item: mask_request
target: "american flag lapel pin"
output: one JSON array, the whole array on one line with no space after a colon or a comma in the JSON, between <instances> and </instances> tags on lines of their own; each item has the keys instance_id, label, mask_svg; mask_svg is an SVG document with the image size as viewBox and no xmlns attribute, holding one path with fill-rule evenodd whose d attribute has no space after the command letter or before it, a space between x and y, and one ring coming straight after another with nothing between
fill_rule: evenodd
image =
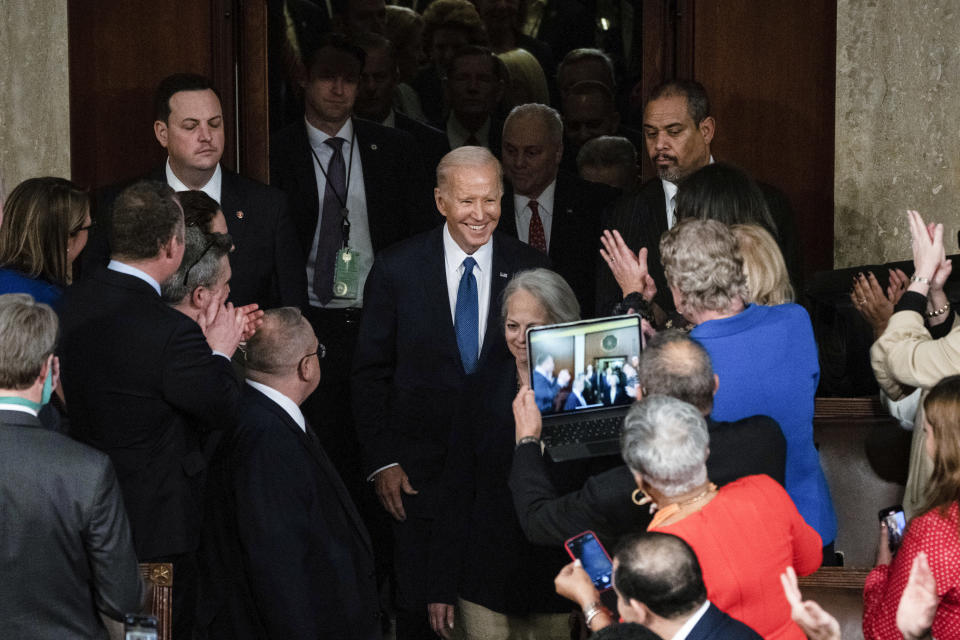
<instances>
[{"instance_id":1,"label":"american flag lapel pin","mask_svg":"<svg viewBox=\"0 0 960 640\"><path fill-rule=\"evenodd\" d=\"M508 278L508 274L505 272L500 272L499 275L502 278Z\"/></svg>"}]
</instances>

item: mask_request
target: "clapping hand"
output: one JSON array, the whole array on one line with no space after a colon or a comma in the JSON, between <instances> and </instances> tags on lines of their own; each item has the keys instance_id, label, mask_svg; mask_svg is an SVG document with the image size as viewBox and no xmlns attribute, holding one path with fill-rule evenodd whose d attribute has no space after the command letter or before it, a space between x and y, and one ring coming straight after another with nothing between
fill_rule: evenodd
<instances>
[{"instance_id":1,"label":"clapping hand","mask_svg":"<svg viewBox=\"0 0 960 640\"><path fill-rule=\"evenodd\" d=\"M600 250L600 254L610 269L624 296L637 291L648 301L652 301L657 292L656 286L648 271L647 260L648 250L642 247L636 255L629 248L618 231L604 230L600 241L603 246Z\"/></svg>"},{"instance_id":2,"label":"clapping hand","mask_svg":"<svg viewBox=\"0 0 960 640\"><path fill-rule=\"evenodd\" d=\"M903 593L897 610L896 619L897 628L903 635L906 640L923 640L929 638L939 601L937 593L936 582L929 566L927 557L924 552L919 552L913 561L907 585Z\"/></svg>"},{"instance_id":3,"label":"clapping hand","mask_svg":"<svg viewBox=\"0 0 960 640\"><path fill-rule=\"evenodd\" d=\"M811 600L803 601L800 592L794 567L788 566L780 578L786 598L791 608L791 617L810 640L841 640L841 633L838 621L831 615L822 609L819 604Z\"/></svg>"},{"instance_id":4,"label":"clapping hand","mask_svg":"<svg viewBox=\"0 0 960 640\"><path fill-rule=\"evenodd\" d=\"M542 427L542 418L536 403L534 392L526 385L522 385L512 405L515 421L515 434L517 443L525 437L540 438Z\"/></svg>"}]
</instances>

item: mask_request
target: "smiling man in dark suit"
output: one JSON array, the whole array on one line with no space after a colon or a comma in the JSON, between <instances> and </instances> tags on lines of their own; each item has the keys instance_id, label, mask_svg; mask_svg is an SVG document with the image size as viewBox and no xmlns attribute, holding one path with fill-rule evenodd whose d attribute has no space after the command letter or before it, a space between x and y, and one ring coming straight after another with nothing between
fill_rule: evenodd
<instances>
[{"instance_id":1,"label":"smiling man in dark suit","mask_svg":"<svg viewBox=\"0 0 960 640\"><path fill-rule=\"evenodd\" d=\"M235 246L229 258L232 272L230 301L239 306L256 303L264 309L282 305L304 306L305 302L305 283L300 252L287 211L287 200L282 192L223 168L220 163L224 148L226 125L219 96L207 78L194 74L181 73L168 76L158 86L154 101L155 115L154 132L158 142L169 152L165 164L151 172L146 178L168 184L176 191L201 190L219 203ZM111 206L120 188L113 187L105 190L98 199L98 228L83 256L84 271L106 263L110 250L108 238Z\"/></svg>"},{"instance_id":2,"label":"smiling man in dark suit","mask_svg":"<svg viewBox=\"0 0 960 640\"><path fill-rule=\"evenodd\" d=\"M338 638L346 640L380 640L379 606L372 549L368 532L341 480L299 407L319 384L324 348L299 310L287 307L266 311L262 325L246 345L247 382L243 391L237 429L226 438L211 468L203 556L205 601L198 618L212 640Z\"/></svg>"},{"instance_id":3,"label":"smiling man in dark suit","mask_svg":"<svg viewBox=\"0 0 960 640\"><path fill-rule=\"evenodd\" d=\"M556 272L562 275L574 291L585 315L594 308L596 273L598 258L596 248L599 241L603 209L619 195L618 191L605 185L588 182L575 175L559 171L563 150L563 125L558 113L549 106L538 104L525 104L514 108L506 120L503 130L502 155L504 170L508 183L504 196L503 209L507 222L501 229L551 256Z\"/></svg>"},{"instance_id":4,"label":"smiling man in dark suit","mask_svg":"<svg viewBox=\"0 0 960 640\"><path fill-rule=\"evenodd\" d=\"M393 517L394 550L398 593L397 635L398 639L436 637L427 620L426 568L431 526L436 515L437 482L444 466L451 420L465 376L484 366L486 360L506 353L497 300L510 277L519 270L546 266L547 257L510 237L495 232L500 215L502 186L500 164L485 148L469 146L450 151L442 160L437 170L436 207L446 219L445 225L419 235L378 255L367 281L364 308L352 378L355 420L362 447L364 473L373 480L382 505Z\"/></svg>"}]
</instances>

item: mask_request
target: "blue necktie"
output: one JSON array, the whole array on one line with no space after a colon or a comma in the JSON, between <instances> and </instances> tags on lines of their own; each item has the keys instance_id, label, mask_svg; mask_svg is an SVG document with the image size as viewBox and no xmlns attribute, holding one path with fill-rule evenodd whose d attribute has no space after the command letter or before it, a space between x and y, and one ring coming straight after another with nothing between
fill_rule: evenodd
<instances>
[{"instance_id":1,"label":"blue necktie","mask_svg":"<svg viewBox=\"0 0 960 640\"><path fill-rule=\"evenodd\" d=\"M478 293L477 282L472 272L477 263L472 257L467 257L463 262L463 271L458 288L455 310L455 330L457 342L465 372L470 375L476 368L479 348L478 307Z\"/></svg>"}]
</instances>

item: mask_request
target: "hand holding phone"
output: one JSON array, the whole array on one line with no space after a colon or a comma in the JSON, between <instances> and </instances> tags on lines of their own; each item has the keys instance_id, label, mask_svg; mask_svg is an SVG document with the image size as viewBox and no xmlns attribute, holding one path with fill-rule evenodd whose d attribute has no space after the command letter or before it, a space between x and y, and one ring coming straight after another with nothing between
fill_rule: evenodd
<instances>
[{"instance_id":1,"label":"hand holding phone","mask_svg":"<svg viewBox=\"0 0 960 640\"><path fill-rule=\"evenodd\" d=\"M597 589L601 591L609 589L613 586L612 580L613 568L611 559L593 532L588 530L569 539L565 543L565 547L569 555L575 560L579 559L584 569Z\"/></svg>"},{"instance_id":2,"label":"hand holding phone","mask_svg":"<svg viewBox=\"0 0 960 640\"><path fill-rule=\"evenodd\" d=\"M904 531L906 526L905 514L901 505L897 504L878 511L878 518L881 524L886 524L888 544L891 555L895 554L902 543Z\"/></svg>"}]
</instances>

